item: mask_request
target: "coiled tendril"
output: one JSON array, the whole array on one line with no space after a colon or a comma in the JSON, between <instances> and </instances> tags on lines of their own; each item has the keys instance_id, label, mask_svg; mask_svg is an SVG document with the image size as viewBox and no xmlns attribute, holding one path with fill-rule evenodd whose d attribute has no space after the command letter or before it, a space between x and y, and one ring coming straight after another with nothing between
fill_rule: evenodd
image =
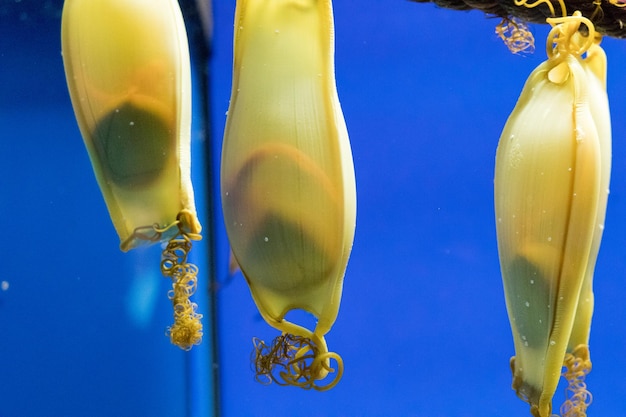
<instances>
[{"instance_id":1,"label":"coiled tendril","mask_svg":"<svg viewBox=\"0 0 626 417\"><path fill-rule=\"evenodd\" d=\"M570 16L546 19L547 23L553 26L547 38L546 45L546 51L549 59L554 60L564 60L567 53L581 57L594 43L599 41L600 35L596 36L596 32L594 26L590 20L582 16L580 12L576 11ZM586 36L581 35L581 30L586 32Z\"/></svg>"},{"instance_id":2,"label":"coiled tendril","mask_svg":"<svg viewBox=\"0 0 626 417\"><path fill-rule=\"evenodd\" d=\"M587 345L580 345L575 348L573 352L565 354L564 363L565 370L562 375L567 381L568 385L566 389L566 399L560 409L561 417L586 417L586 410L592 401L592 395L587 389L585 381L585 377L591 370L592 365L590 359L589 350Z\"/></svg>"},{"instance_id":3,"label":"coiled tendril","mask_svg":"<svg viewBox=\"0 0 626 417\"><path fill-rule=\"evenodd\" d=\"M511 52L515 54L522 53L534 53L534 38L527 25L521 20L514 17L506 17L506 15L496 27L496 34L500 37ZM551 16L556 16L556 12L550 0L539 0L529 3L529 0L514 0L514 4L519 7L534 8L542 5L547 7ZM567 14L566 7L563 0L556 0L560 7L564 18Z\"/></svg>"},{"instance_id":4,"label":"coiled tendril","mask_svg":"<svg viewBox=\"0 0 626 417\"><path fill-rule=\"evenodd\" d=\"M190 301L190 297L196 292L198 270L197 266L188 262L187 258L192 246L191 240L198 240L202 237L197 234L186 232L187 226L186 217L189 213L182 210L177 217L177 221L164 229L154 228L156 234L160 234L174 226L178 227L179 233L169 241L162 253L160 267L162 274L172 280L172 288L168 293L168 297L172 302L174 313L174 324L168 328L167 332L172 343L185 350L190 350L193 346L201 343L203 333L201 321L202 315L196 312L197 304Z\"/></svg>"},{"instance_id":5,"label":"coiled tendril","mask_svg":"<svg viewBox=\"0 0 626 417\"><path fill-rule=\"evenodd\" d=\"M256 381L265 384L275 383L282 386L289 385L307 389L312 389L323 391L330 389L338 383L343 373L343 362L340 356L333 352L322 352L310 338L284 333L276 338L269 346L263 341L257 338L253 338L254 348L252 355L252 360ZM337 371L332 381L326 385L318 385L316 381L324 378L327 374L335 371L330 365L330 359L334 359L337 363Z\"/></svg>"},{"instance_id":6,"label":"coiled tendril","mask_svg":"<svg viewBox=\"0 0 626 417\"><path fill-rule=\"evenodd\" d=\"M512 53L516 54L523 53L534 53L534 38L527 25L522 21L516 18L504 17L500 23L496 27L496 33Z\"/></svg>"}]
</instances>

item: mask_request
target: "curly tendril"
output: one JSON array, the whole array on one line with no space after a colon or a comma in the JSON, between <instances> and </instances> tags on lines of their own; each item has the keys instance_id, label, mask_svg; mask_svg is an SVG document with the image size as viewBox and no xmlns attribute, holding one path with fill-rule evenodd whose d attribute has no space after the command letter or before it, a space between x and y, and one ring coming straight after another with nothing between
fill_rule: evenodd
<instances>
[{"instance_id":1,"label":"curly tendril","mask_svg":"<svg viewBox=\"0 0 626 417\"><path fill-rule=\"evenodd\" d=\"M576 11L572 16L546 19L547 23L553 26L547 38L546 45L546 52L549 59L565 59L566 54L571 54L580 57L598 40L594 26L590 20L582 16L580 12ZM587 33L586 36L580 34L581 25L585 25Z\"/></svg>"},{"instance_id":2,"label":"curly tendril","mask_svg":"<svg viewBox=\"0 0 626 417\"><path fill-rule=\"evenodd\" d=\"M343 372L343 362L340 356L333 352L322 352L310 338L284 333L276 338L269 347L264 341L257 338L253 338L254 348L252 355L252 361L254 366L255 378L258 382L265 384L275 383L282 386L289 385L307 389L312 389L323 391L333 388L341 379ZM324 378L327 374L336 371L329 366L332 358L337 364L337 371L331 382L326 385L318 385L316 381Z\"/></svg>"},{"instance_id":3,"label":"curly tendril","mask_svg":"<svg viewBox=\"0 0 626 417\"><path fill-rule=\"evenodd\" d=\"M496 27L496 33L512 53L516 54L523 53L534 53L534 38L527 25L522 21L516 18L504 17Z\"/></svg>"},{"instance_id":4,"label":"curly tendril","mask_svg":"<svg viewBox=\"0 0 626 417\"><path fill-rule=\"evenodd\" d=\"M514 4L517 6L523 6L527 8L534 8L540 5L545 5L548 7L551 16L556 16L555 10L551 0L537 0L532 3L528 3L528 0L514 0ZM561 8L561 12L563 17L567 16L567 10L565 5L564 0L557 0L557 2Z\"/></svg>"},{"instance_id":5,"label":"curly tendril","mask_svg":"<svg viewBox=\"0 0 626 417\"><path fill-rule=\"evenodd\" d=\"M178 216L176 222L163 229L153 228L155 234L159 235L175 226L179 228L179 232L174 238L170 239L166 247L163 251L160 266L162 274L172 280L172 288L168 293L168 297L172 302L174 313L174 324L168 328L167 332L172 343L185 350L189 350L195 345L201 343L203 333L201 321L202 315L196 312L197 304L190 301L190 297L196 292L198 270L197 266L188 262L187 258L192 246L191 240L200 240L200 235L186 232L186 221L185 217L188 213L181 211Z\"/></svg>"},{"instance_id":6,"label":"curly tendril","mask_svg":"<svg viewBox=\"0 0 626 417\"><path fill-rule=\"evenodd\" d=\"M192 228L191 224L194 222L195 215L187 209L183 209L178 213L176 221L163 227L156 223L150 226L144 226L135 228L130 238L151 243L156 243L161 241L166 233L175 228L177 228L180 235L185 235L192 240L201 240L201 234L191 232Z\"/></svg>"},{"instance_id":7,"label":"curly tendril","mask_svg":"<svg viewBox=\"0 0 626 417\"><path fill-rule=\"evenodd\" d=\"M567 353L564 359L564 365L565 369L562 375L567 381L568 385L566 389L566 399L560 409L561 417L586 417L586 410L592 401L592 395L587 389L585 381L585 377L591 370L592 365L590 359L589 350L587 345L578 345L572 353Z\"/></svg>"},{"instance_id":8,"label":"curly tendril","mask_svg":"<svg viewBox=\"0 0 626 417\"><path fill-rule=\"evenodd\" d=\"M513 17L504 16L496 28L496 33L512 53L516 54L521 53L534 53L534 38L527 25L522 21ZM535 0L533 3L528 0L514 0L514 4L519 7L534 8L543 5L547 6L552 17L557 15L551 0ZM563 0L557 0L562 12L562 16L567 16L566 7Z\"/></svg>"}]
</instances>

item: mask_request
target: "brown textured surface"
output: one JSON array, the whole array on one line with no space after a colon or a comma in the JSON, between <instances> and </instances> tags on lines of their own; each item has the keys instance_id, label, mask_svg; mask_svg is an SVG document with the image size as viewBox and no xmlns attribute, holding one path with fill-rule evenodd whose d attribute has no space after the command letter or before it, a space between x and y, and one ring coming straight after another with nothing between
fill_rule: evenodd
<instances>
[{"instance_id":1,"label":"brown textured surface","mask_svg":"<svg viewBox=\"0 0 626 417\"><path fill-rule=\"evenodd\" d=\"M478 9L490 15L502 17L515 17L529 23L545 23L545 19L550 16L550 9L545 3L533 8L515 5L513 0L411 0L422 3L431 2L441 7L450 9L461 10ZM578 10L593 22L596 30L606 35L618 38L626 38L626 7L615 6L606 0L583 0L564 0L569 15ZM555 11L559 14L561 9L558 3L553 0L552 3Z\"/></svg>"}]
</instances>

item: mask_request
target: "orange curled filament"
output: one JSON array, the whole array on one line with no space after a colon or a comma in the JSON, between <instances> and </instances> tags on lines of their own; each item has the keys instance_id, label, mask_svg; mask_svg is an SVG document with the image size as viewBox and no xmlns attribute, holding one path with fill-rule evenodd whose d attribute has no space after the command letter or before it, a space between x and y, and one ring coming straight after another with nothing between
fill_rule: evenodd
<instances>
[{"instance_id":1,"label":"orange curled filament","mask_svg":"<svg viewBox=\"0 0 626 417\"><path fill-rule=\"evenodd\" d=\"M567 353L564 359L564 365L565 369L562 375L567 381L568 385L566 389L566 399L560 409L561 417L586 417L586 410L592 401L592 395L587 389L585 381L585 377L591 370L591 364L588 347L587 345L578 345L572 353Z\"/></svg>"},{"instance_id":2,"label":"orange curled filament","mask_svg":"<svg viewBox=\"0 0 626 417\"><path fill-rule=\"evenodd\" d=\"M514 18L504 17L496 28L496 33L512 53L516 54L521 53L534 53L534 38L527 25L521 20Z\"/></svg>"},{"instance_id":3,"label":"orange curled filament","mask_svg":"<svg viewBox=\"0 0 626 417\"><path fill-rule=\"evenodd\" d=\"M196 292L198 270L197 266L188 262L187 258L192 245L190 236L182 232L169 241L167 247L163 250L160 268L163 275L172 279L172 288L168 293L168 297L172 302L174 313L174 324L168 328L168 334L172 343L185 350L190 350L193 346L201 343L203 334L201 321L202 315L196 312L197 304L190 301L190 297Z\"/></svg>"}]
</instances>

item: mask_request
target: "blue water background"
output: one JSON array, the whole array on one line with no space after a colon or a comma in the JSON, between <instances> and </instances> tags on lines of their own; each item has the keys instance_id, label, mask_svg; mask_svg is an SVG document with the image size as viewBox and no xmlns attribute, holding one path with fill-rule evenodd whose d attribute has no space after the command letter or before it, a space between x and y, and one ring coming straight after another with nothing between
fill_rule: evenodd
<instances>
[{"instance_id":1,"label":"blue water background","mask_svg":"<svg viewBox=\"0 0 626 417\"><path fill-rule=\"evenodd\" d=\"M228 249L220 217L215 218L217 254L213 259L206 245L193 249L203 271L216 265L220 409L224 417L389 417L508 417L528 415L528 407L512 392L509 359L514 353L503 296L496 247L492 192L494 156L499 135L529 73L546 57L543 48L547 27L531 26L538 42L535 55L513 56L493 32L498 19L487 19L482 13L452 11L401 0L335 1L337 85L352 143L358 187L357 231L338 320L327 338L330 349L341 354L346 367L342 381L332 391L321 393L255 383L249 361L253 335L270 341L277 333L261 320L241 275L227 278ZM205 416L213 410L210 339L189 355L170 345L163 331L171 321L167 281L158 274L158 248L122 254L75 123L65 83L60 52L58 1L0 0L0 222L3 233L1 278L9 287L0 291L0 417ZM608 89L613 117L613 171L605 234L595 276L596 307L590 344L594 368L587 381L594 397L589 416L626 417L626 381L622 373L626 366L626 221L625 122L621 116L626 113L626 42L607 38L602 42L609 59ZM194 114L194 183L205 230L211 231L206 192L217 180L206 176L202 164L211 162L215 173L230 91L234 0L214 2L215 21L210 76L212 154L203 152L202 114ZM209 296L200 298L202 312L209 317ZM563 396L560 388L554 400L557 407Z\"/></svg>"}]
</instances>

